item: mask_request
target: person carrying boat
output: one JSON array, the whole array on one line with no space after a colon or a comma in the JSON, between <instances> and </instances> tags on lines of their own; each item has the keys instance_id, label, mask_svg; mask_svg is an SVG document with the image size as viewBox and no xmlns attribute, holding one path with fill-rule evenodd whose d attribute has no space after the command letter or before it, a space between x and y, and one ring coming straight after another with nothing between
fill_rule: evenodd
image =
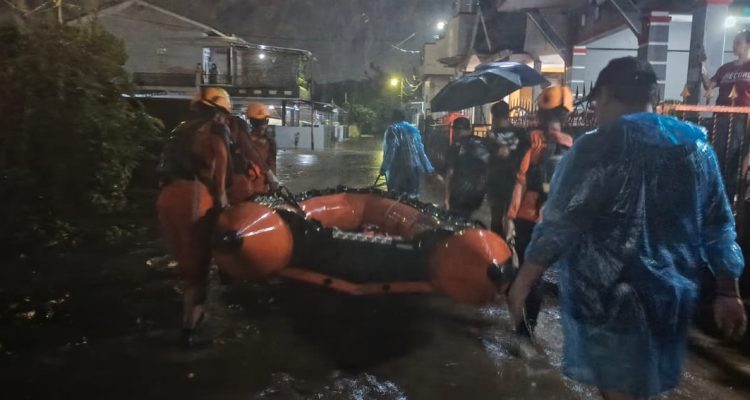
<instances>
[{"instance_id":1,"label":"person carrying boat","mask_svg":"<svg viewBox=\"0 0 750 400\"><path fill-rule=\"evenodd\" d=\"M275 139L268 134L268 128L270 115L267 107L261 103L250 103L247 108L246 116L251 128L250 133L251 142L259 158L259 160L265 172L264 177L267 181L267 184L273 186L279 184L276 178L277 166L277 145ZM273 175L268 174L269 170Z\"/></svg>"},{"instance_id":2,"label":"person carrying boat","mask_svg":"<svg viewBox=\"0 0 750 400\"><path fill-rule=\"evenodd\" d=\"M226 124L231 112L231 101L225 89L211 87L202 87L190 103L196 115L194 119L178 126L163 151L158 170L162 186L157 201L158 218L167 243L178 264L178 270L183 286L183 329L187 340L190 336L203 317L209 267L211 259L210 241L216 211L228 206L227 187L231 177L230 145L232 141Z\"/></svg>"},{"instance_id":3,"label":"person carrying boat","mask_svg":"<svg viewBox=\"0 0 750 400\"><path fill-rule=\"evenodd\" d=\"M473 134L470 120L464 117L453 120L452 127L456 139L449 149L446 159L447 163L445 193L445 202L446 208L458 215L468 218L480 207L486 193L488 165L490 160L491 153L486 140Z\"/></svg>"},{"instance_id":4,"label":"person carrying boat","mask_svg":"<svg viewBox=\"0 0 750 400\"><path fill-rule=\"evenodd\" d=\"M516 180L516 175L522 159L530 146L529 136L525 129L512 126L510 119L510 108L507 102L499 101L491 106L492 124L492 129L489 133L487 139L492 151L488 172L487 187L487 199L491 213L491 227L492 231L504 238L508 238L510 234L507 214Z\"/></svg>"},{"instance_id":5,"label":"person carrying boat","mask_svg":"<svg viewBox=\"0 0 750 400\"><path fill-rule=\"evenodd\" d=\"M407 122L405 113L399 109L392 111L392 123L385 132L383 160L380 169L380 174L385 176L388 190L405 195L414 199L419 198L420 178L423 173L433 175L435 171L426 154L419 130L413 125Z\"/></svg>"},{"instance_id":6,"label":"person carrying boat","mask_svg":"<svg viewBox=\"0 0 750 400\"><path fill-rule=\"evenodd\" d=\"M263 133L259 133L254 136L245 120L238 116L232 116L228 122L233 144L232 150L233 170L232 184L229 190L229 198L232 205L249 199L254 195L267 193L277 189L279 185L279 181L274 172L267 163L269 159L269 153L276 153L271 149L276 146L272 139ZM259 125L266 123L264 119Z\"/></svg>"},{"instance_id":7,"label":"person carrying boat","mask_svg":"<svg viewBox=\"0 0 750 400\"><path fill-rule=\"evenodd\" d=\"M509 292L509 307L513 321L521 321L526 296L547 267L554 265L559 271L559 292L564 342L563 372L576 381L597 386L605 399L646 399L676 387L680 380L690 322L698 294L700 273L707 265L716 277L717 291L713 306L715 321L727 338L741 339L747 323L737 281L744 267L744 260L736 241L734 219L724 187L716 155L709 143L704 128L654 113L653 108L659 92L656 74L650 64L631 56L611 61L600 73L590 97L596 104L599 130L583 136L563 158L554 177L543 217L526 252L526 260Z\"/></svg>"},{"instance_id":8,"label":"person carrying boat","mask_svg":"<svg viewBox=\"0 0 750 400\"><path fill-rule=\"evenodd\" d=\"M565 151L573 145L573 138L562 131L562 127L573 107L573 96L569 88L560 86L552 86L543 90L537 101L539 109L538 115L539 128L530 132L530 146L522 158L516 174L516 179L507 213L507 231L511 237L515 237L515 246L521 266L523 264L525 251L531 239L534 228L542 216L542 209L549 191L550 182L557 164ZM542 285L536 285L528 299L526 306L527 324L518 325L519 333L531 335L536 323L542 302Z\"/></svg>"}]
</instances>

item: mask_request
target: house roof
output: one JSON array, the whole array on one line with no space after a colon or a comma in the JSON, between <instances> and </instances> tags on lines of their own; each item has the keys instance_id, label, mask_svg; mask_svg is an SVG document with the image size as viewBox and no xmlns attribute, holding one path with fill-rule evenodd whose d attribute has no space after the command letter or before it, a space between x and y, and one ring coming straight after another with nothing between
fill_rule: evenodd
<instances>
[{"instance_id":1,"label":"house roof","mask_svg":"<svg viewBox=\"0 0 750 400\"><path fill-rule=\"evenodd\" d=\"M234 35L228 35L210 26L142 0L126 0L103 8L98 11L73 20L74 23L88 22L96 18L104 16L114 15L133 6L141 6L176 19L193 26L201 30L206 34L207 43L216 45L222 43L226 45L264 50L271 52L276 52L299 53L309 57L312 54L306 50L261 45L250 43L243 39Z\"/></svg>"},{"instance_id":2,"label":"house roof","mask_svg":"<svg viewBox=\"0 0 750 400\"><path fill-rule=\"evenodd\" d=\"M127 0L122 2L116 3L105 7L95 12L76 19L73 21L80 22L87 22L98 17L113 15L126 9L136 5L151 9L162 14L181 20L181 21L194 26L206 32L207 35L228 38L233 37L225 34L214 28L194 20L144 1L140 0Z\"/></svg>"}]
</instances>

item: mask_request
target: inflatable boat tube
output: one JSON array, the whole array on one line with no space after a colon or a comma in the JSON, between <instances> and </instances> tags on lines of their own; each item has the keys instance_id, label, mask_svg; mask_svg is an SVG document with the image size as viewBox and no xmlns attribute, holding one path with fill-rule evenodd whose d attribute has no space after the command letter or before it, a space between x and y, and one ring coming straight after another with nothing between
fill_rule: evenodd
<instances>
[{"instance_id":1,"label":"inflatable boat tube","mask_svg":"<svg viewBox=\"0 0 750 400\"><path fill-rule=\"evenodd\" d=\"M301 281L356 295L396 293L432 293L446 295L459 303L478 304L492 301L499 292L504 292L512 279L511 251L502 239L476 222L461 219L431 205L399 198L392 194L373 189L340 188L303 193L291 199L280 196L269 196L228 208L219 216L213 245L214 258L222 273L236 280L254 280L275 276Z\"/></svg>"}]
</instances>

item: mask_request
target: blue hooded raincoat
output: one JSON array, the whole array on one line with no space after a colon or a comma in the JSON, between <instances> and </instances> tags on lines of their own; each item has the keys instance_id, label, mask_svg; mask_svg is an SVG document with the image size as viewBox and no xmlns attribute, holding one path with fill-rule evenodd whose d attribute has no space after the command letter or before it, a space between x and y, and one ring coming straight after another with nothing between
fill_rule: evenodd
<instances>
[{"instance_id":1,"label":"blue hooded raincoat","mask_svg":"<svg viewBox=\"0 0 750 400\"><path fill-rule=\"evenodd\" d=\"M583 136L563 159L553 179L550 196L544 207L542 222L537 227L526 253L526 261L543 266L556 265L560 276L560 303L564 336L564 372L573 379L602 388L642 396L652 396L675 387L679 382L688 326L698 292L700 270L707 265L715 274L738 278L745 264L736 241L734 220L724 189L715 154L707 141L705 131L698 126L650 113L639 113L623 117L612 126Z\"/></svg>"},{"instance_id":2,"label":"blue hooded raincoat","mask_svg":"<svg viewBox=\"0 0 750 400\"><path fill-rule=\"evenodd\" d=\"M399 122L390 126L385 133L384 152L380 173L385 175L389 190L407 194L412 197L417 197L419 193L419 178L422 172L430 174L434 172L433 167L425 153L424 147L419 130L409 122Z\"/></svg>"}]
</instances>

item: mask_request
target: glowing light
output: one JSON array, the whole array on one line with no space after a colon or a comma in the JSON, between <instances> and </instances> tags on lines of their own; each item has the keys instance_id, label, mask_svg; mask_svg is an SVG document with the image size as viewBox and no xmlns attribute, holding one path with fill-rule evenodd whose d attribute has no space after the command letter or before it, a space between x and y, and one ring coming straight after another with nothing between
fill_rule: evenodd
<instances>
[{"instance_id":1,"label":"glowing light","mask_svg":"<svg viewBox=\"0 0 750 400\"><path fill-rule=\"evenodd\" d=\"M266 57L265 53L260 53L258 57L262 60L266 58Z\"/></svg>"},{"instance_id":2,"label":"glowing light","mask_svg":"<svg viewBox=\"0 0 750 400\"><path fill-rule=\"evenodd\" d=\"M441 21L437 23L437 29L439 30L443 30L445 28L446 24L444 21Z\"/></svg>"},{"instance_id":3,"label":"glowing light","mask_svg":"<svg viewBox=\"0 0 750 400\"><path fill-rule=\"evenodd\" d=\"M271 105L267 107L269 108L267 109L271 110L275 110L275 106Z\"/></svg>"},{"instance_id":4,"label":"glowing light","mask_svg":"<svg viewBox=\"0 0 750 400\"><path fill-rule=\"evenodd\" d=\"M260 45L259 47L261 50L265 50L267 47L264 45Z\"/></svg>"},{"instance_id":5,"label":"glowing light","mask_svg":"<svg viewBox=\"0 0 750 400\"><path fill-rule=\"evenodd\" d=\"M727 28L731 28L735 27L737 23L737 19L733 16L728 16L725 21L725 27Z\"/></svg>"},{"instance_id":6,"label":"glowing light","mask_svg":"<svg viewBox=\"0 0 750 400\"><path fill-rule=\"evenodd\" d=\"M400 81L398 78L392 78L390 81L390 86L395 87L397 87L399 85Z\"/></svg>"}]
</instances>

